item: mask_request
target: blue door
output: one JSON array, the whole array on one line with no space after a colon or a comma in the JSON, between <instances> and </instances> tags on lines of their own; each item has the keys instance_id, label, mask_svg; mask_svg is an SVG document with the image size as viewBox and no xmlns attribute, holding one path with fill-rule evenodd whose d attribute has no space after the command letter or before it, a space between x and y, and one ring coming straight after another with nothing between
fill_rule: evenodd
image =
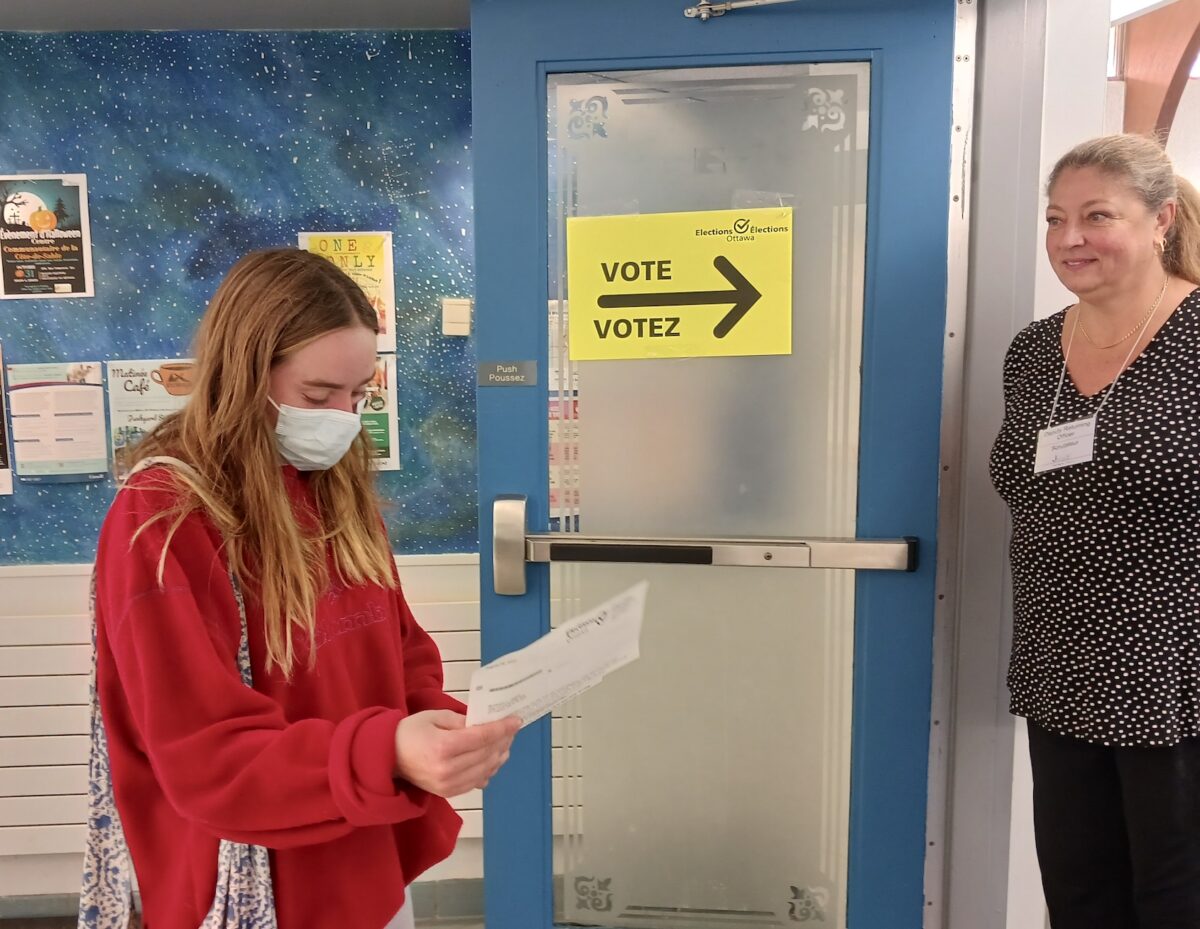
<instances>
[{"instance_id":1,"label":"blue door","mask_svg":"<svg viewBox=\"0 0 1200 929\"><path fill-rule=\"evenodd\" d=\"M914 929L922 924L932 664L939 432L949 196L954 0L806 0L736 10L705 21L684 15L685 0L474 0L472 15L483 659L488 660L532 642L557 623L644 579L650 581L640 659L519 735L512 758L484 795L487 929L545 929L552 925L676 929L758 925Z\"/></svg>"}]
</instances>

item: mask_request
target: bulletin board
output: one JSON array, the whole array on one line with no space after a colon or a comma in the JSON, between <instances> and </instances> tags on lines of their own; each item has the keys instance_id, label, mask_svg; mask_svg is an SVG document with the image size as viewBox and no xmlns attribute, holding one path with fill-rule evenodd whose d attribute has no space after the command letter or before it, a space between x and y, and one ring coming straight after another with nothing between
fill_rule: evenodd
<instances>
[{"instance_id":1,"label":"bulletin board","mask_svg":"<svg viewBox=\"0 0 1200 929\"><path fill-rule=\"evenodd\" d=\"M92 298L0 300L0 339L6 364L187 357L196 324L224 271L250 249L295 244L302 230L391 230L395 271L400 470L379 475L393 547L399 553L461 552L477 549L473 339L444 337L440 330L440 298L473 294L471 207L469 40L465 31L413 32L143 32L51 34L0 32L0 174L87 174L95 294ZM111 480L46 486L16 482L14 495L0 497L0 564L86 562L94 557L96 535L117 487Z\"/></svg>"}]
</instances>

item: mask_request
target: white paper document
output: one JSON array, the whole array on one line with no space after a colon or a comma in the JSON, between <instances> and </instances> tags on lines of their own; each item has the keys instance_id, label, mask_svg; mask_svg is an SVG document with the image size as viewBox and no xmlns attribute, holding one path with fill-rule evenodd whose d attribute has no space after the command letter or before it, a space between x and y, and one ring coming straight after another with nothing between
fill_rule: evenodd
<instances>
[{"instance_id":1,"label":"white paper document","mask_svg":"<svg viewBox=\"0 0 1200 929\"><path fill-rule=\"evenodd\" d=\"M16 473L23 481L51 483L104 479L108 471L103 382L100 362L10 364L6 369L8 384Z\"/></svg>"},{"instance_id":2,"label":"white paper document","mask_svg":"<svg viewBox=\"0 0 1200 929\"><path fill-rule=\"evenodd\" d=\"M643 581L591 610L571 619L524 648L503 656L476 671L471 677L468 702L467 725L480 724L513 715L519 716L524 727L561 704L598 684L605 676L637 659L648 582Z\"/></svg>"}]
</instances>

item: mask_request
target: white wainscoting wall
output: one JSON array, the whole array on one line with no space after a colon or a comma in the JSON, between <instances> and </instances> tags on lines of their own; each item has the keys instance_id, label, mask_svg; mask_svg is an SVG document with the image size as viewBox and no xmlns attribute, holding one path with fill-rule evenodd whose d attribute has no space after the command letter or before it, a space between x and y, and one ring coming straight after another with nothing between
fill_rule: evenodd
<instances>
[{"instance_id":1,"label":"white wainscoting wall","mask_svg":"<svg viewBox=\"0 0 1200 929\"><path fill-rule=\"evenodd\" d=\"M90 635L87 608L90 565L0 566L0 897L78 892L86 804L87 712ZM399 556L397 561L405 593L419 621L436 639L443 655L447 690L464 699L471 673L480 664L478 556L472 555ZM453 801L465 822L461 839L455 854L426 874L424 880L482 877L482 796L477 790Z\"/></svg>"},{"instance_id":2,"label":"white wainscoting wall","mask_svg":"<svg viewBox=\"0 0 1200 929\"><path fill-rule=\"evenodd\" d=\"M78 888L84 830L87 744L87 684L90 656L87 598L90 565L0 566L0 897L74 894ZM397 560L405 592L419 621L436 638L444 658L447 689L464 699L470 675L480 662L478 557L474 555L400 556ZM1029 828L1029 788L1022 729L1017 734L1009 892L1009 929L1029 929L1045 925ZM482 874L482 812L479 791L453 801L465 823L456 853L422 877L422 881L481 878ZM561 752L560 724L555 719L552 745ZM554 829L556 836L563 828L556 808ZM562 795L556 778L554 795L557 806Z\"/></svg>"}]
</instances>

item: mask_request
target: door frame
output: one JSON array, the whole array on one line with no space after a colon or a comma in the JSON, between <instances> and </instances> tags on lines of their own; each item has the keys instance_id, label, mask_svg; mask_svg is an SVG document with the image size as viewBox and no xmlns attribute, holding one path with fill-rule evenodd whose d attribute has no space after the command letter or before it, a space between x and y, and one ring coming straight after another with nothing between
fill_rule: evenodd
<instances>
[{"instance_id":1,"label":"door frame","mask_svg":"<svg viewBox=\"0 0 1200 929\"><path fill-rule=\"evenodd\" d=\"M871 62L872 113L868 169L868 227L863 358L877 365L864 381L859 482L859 536L910 535L915 521L922 544L921 582L930 610L920 633L928 643L928 660L913 668L888 668L889 641L864 623L873 603L887 603L894 578L860 575L856 584L856 640L852 790L876 799L869 810L856 806L851 818L850 917L859 926L890 926L903 903L896 898L912 891L914 870L923 873L925 888L918 912L927 927L940 923L948 749L952 598L947 591L954 567L966 263L966 248L975 4L920 0L897 12L887 0L803 4L823 38L821 52L800 49L791 32L746 44L752 16L770 16L769 8L738 13L706 24L684 21L677 0L613 0L603 8L557 0L474 0L472 12L477 268L481 361L533 359L546 371L547 339L543 314L532 343L525 327L508 327L488 309L502 303L546 307L546 76L561 72L859 59ZM545 399L541 387L529 391L483 388L478 391L480 461L505 462L480 473L482 643L485 661L528 641L548 628L548 573L529 569L529 591L540 607L529 612L526 600L490 600L491 500L500 493L523 493L529 500L532 527L546 523ZM485 876L491 929L521 926L520 908L533 899L543 927L552 925L550 794L548 723L526 730L496 782L507 802L485 802ZM869 377L887 378L888 362L877 357L882 344L898 344L875 333L881 306L903 302L882 289L904 290L911 304L945 306L942 345L915 346L908 373L919 368L916 391L929 390L941 400L921 412L939 447L925 451L919 488L897 484L887 472L893 459L880 450L905 444L874 406ZM883 216L902 216L908 207L920 234L948 258L937 270L905 268L894 253L904 249L874 234ZM860 718L860 706L885 707L894 688L931 694L921 718ZM578 28L590 11L635 26L612 57L596 53L594 32ZM902 147L905 132L938 142L908 146L907 154L944 157L939 168L914 164L901 185L881 164ZM875 856L857 836L865 815L875 828L911 836L904 856ZM900 526L880 511L901 496L927 515ZM507 232L531 195L537 223L535 239ZM532 820L545 840L501 849L497 836L514 834ZM844 17L873 15L866 42L848 42ZM698 30L694 53L667 55L677 30ZM883 802L899 782L899 793L924 797L919 809ZM907 74L906 87L923 87L921 96L907 98L888 74ZM514 783L533 786L514 804L506 789ZM928 55L931 44L945 56Z\"/></svg>"},{"instance_id":2,"label":"door frame","mask_svg":"<svg viewBox=\"0 0 1200 929\"><path fill-rule=\"evenodd\" d=\"M944 341L936 571L936 585L926 821L925 880L925 929L949 929L949 874L953 864L951 839L951 781L955 747L955 699L958 649L959 581L964 479L963 417L965 396L973 152L975 133L975 104L977 75L979 3L965 2L957 5L953 44L950 197L948 205L946 318Z\"/></svg>"}]
</instances>

